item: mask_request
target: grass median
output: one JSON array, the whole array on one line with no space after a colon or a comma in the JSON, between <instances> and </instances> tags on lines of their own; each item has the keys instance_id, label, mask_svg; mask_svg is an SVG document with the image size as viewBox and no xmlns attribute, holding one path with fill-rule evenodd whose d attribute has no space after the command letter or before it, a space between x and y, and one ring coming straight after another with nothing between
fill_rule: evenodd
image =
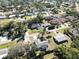
<instances>
[{"instance_id":1,"label":"grass median","mask_svg":"<svg viewBox=\"0 0 79 59\"><path fill-rule=\"evenodd\" d=\"M2 49L12 47L16 45L18 43L15 41L11 41L13 42L10 42L0 45L0 49Z\"/></svg>"}]
</instances>

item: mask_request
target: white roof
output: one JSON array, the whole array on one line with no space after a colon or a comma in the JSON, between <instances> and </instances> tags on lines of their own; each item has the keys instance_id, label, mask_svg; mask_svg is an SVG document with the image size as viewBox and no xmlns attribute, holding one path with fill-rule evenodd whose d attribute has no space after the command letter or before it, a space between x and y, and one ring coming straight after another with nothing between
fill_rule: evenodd
<instances>
[{"instance_id":1,"label":"white roof","mask_svg":"<svg viewBox=\"0 0 79 59\"><path fill-rule=\"evenodd\" d=\"M68 38L67 36L61 33L58 33L58 35L57 33L55 37L54 35L55 40L58 42L66 41Z\"/></svg>"}]
</instances>

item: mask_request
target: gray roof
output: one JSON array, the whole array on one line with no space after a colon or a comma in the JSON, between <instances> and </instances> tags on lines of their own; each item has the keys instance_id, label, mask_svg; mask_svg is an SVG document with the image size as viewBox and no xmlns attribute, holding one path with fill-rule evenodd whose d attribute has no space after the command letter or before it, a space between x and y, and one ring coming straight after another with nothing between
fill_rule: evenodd
<instances>
[{"instance_id":1,"label":"gray roof","mask_svg":"<svg viewBox=\"0 0 79 59\"><path fill-rule=\"evenodd\" d=\"M50 25L51 24L46 24L48 23L44 24L41 24L42 27L46 27Z\"/></svg>"},{"instance_id":2,"label":"gray roof","mask_svg":"<svg viewBox=\"0 0 79 59\"><path fill-rule=\"evenodd\" d=\"M32 23L31 28L40 28L41 27L40 24L33 24Z\"/></svg>"},{"instance_id":3,"label":"gray roof","mask_svg":"<svg viewBox=\"0 0 79 59\"><path fill-rule=\"evenodd\" d=\"M35 45L36 44L38 48L40 48L48 46L48 42L46 41L40 41L40 39L38 39L35 41Z\"/></svg>"},{"instance_id":4,"label":"gray roof","mask_svg":"<svg viewBox=\"0 0 79 59\"><path fill-rule=\"evenodd\" d=\"M55 37L54 35L55 40L60 43L61 42L66 41L68 38L68 36L64 34L60 33L58 33L58 35L57 33Z\"/></svg>"},{"instance_id":5,"label":"gray roof","mask_svg":"<svg viewBox=\"0 0 79 59\"><path fill-rule=\"evenodd\" d=\"M79 36L79 34L77 30L75 28L71 28L69 31L75 36Z\"/></svg>"}]
</instances>

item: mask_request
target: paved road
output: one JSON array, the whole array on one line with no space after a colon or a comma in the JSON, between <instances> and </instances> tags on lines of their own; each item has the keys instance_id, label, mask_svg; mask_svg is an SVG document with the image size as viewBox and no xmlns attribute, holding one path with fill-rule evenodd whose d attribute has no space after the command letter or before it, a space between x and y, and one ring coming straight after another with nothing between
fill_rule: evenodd
<instances>
[{"instance_id":1,"label":"paved road","mask_svg":"<svg viewBox=\"0 0 79 59\"><path fill-rule=\"evenodd\" d=\"M0 59L1 59L8 54L8 48L4 48L6 49L1 49L0 52Z\"/></svg>"}]
</instances>

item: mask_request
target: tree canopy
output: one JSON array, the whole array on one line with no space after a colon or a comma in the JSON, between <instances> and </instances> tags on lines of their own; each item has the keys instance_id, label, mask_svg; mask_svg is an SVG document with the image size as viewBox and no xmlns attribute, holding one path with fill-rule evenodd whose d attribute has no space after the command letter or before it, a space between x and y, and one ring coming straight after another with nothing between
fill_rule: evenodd
<instances>
[{"instance_id":1,"label":"tree canopy","mask_svg":"<svg viewBox=\"0 0 79 59\"><path fill-rule=\"evenodd\" d=\"M59 48L55 49L55 55L59 57L59 59L79 59L79 50L78 50L74 48L62 46L63 47L57 47Z\"/></svg>"}]
</instances>

